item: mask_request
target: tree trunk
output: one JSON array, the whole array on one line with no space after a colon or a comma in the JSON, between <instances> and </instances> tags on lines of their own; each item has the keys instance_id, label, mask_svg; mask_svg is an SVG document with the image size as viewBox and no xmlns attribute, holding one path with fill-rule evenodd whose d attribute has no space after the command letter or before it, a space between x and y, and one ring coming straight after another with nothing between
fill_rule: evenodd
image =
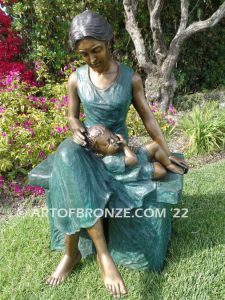
<instances>
[{"instance_id":1,"label":"tree trunk","mask_svg":"<svg viewBox=\"0 0 225 300\"><path fill-rule=\"evenodd\" d=\"M161 74L160 69L155 72L148 73L145 82L145 91L146 99L151 102L154 101L158 102L160 107L165 112L168 108L169 104L172 104L172 100L176 89L176 80L174 75L172 72L170 79L165 82L164 78L164 74Z\"/></svg>"},{"instance_id":2,"label":"tree trunk","mask_svg":"<svg viewBox=\"0 0 225 300\"><path fill-rule=\"evenodd\" d=\"M175 92L177 84L174 74L172 73L170 77L166 82L163 80L162 79L161 90L160 101L160 106L162 110L162 111L166 111L168 108L171 103L172 105L172 100L174 96L174 92ZM164 79L164 76L163 77Z\"/></svg>"},{"instance_id":3,"label":"tree trunk","mask_svg":"<svg viewBox=\"0 0 225 300\"><path fill-rule=\"evenodd\" d=\"M148 101L159 101L161 93L161 84L162 78L159 72L149 72L151 73L147 73L147 76L145 82L145 94Z\"/></svg>"}]
</instances>

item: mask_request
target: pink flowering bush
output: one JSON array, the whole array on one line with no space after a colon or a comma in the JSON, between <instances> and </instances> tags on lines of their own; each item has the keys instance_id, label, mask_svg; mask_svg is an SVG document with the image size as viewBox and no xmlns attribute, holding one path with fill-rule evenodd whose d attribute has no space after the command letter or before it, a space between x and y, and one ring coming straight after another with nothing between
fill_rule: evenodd
<instances>
[{"instance_id":1,"label":"pink flowering bush","mask_svg":"<svg viewBox=\"0 0 225 300\"><path fill-rule=\"evenodd\" d=\"M28 87L26 83L20 83L19 78L15 77L13 81L9 80L7 85L4 89L0 90L0 149L1 153L0 160L0 173L5 174L12 179L19 172L25 173L44 159L53 152L61 141L71 134L68 124L67 115L68 98L66 95L66 83L51 85L51 88L47 86L41 87Z\"/></svg>"},{"instance_id":2,"label":"pink flowering bush","mask_svg":"<svg viewBox=\"0 0 225 300\"><path fill-rule=\"evenodd\" d=\"M0 87L9 85L9 82L13 80L12 74L16 72L21 76L22 80L30 84L34 84L34 73L30 70L26 64L18 60L21 51L20 46L21 48L23 42L21 38L11 27L11 18L0 8ZM12 3L16 1L7 1ZM1 1L0 4L4 4Z\"/></svg>"},{"instance_id":3,"label":"pink flowering bush","mask_svg":"<svg viewBox=\"0 0 225 300\"><path fill-rule=\"evenodd\" d=\"M14 197L23 198L31 194L36 195L41 195L45 191L38 187L25 186L23 182L18 183L16 179L18 174L24 174L24 176L35 166L43 160L50 154L55 151L60 142L72 134L68 125L67 114L68 100L66 88L66 80L62 84L47 82L44 86L30 85L21 81L21 74L18 72L12 72L5 79L4 86L0 88L0 185L0 189L7 191ZM164 134L169 135L175 125L175 118L176 112L171 105L167 113L162 113L159 109L157 103L152 103L150 107L161 127ZM139 118L137 113L132 106L128 114L127 122L129 133L136 136L145 135L146 131ZM72 72L75 66L71 66L65 71ZM79 118L82 120L86 117L82 111ZM69 76L66 72L65 78Z\"/></svg>"},{"instance_id":4,"label":"pink flowering bush","mask_svg":"<svg viewBox=\"0 0 225 300\"><path fill-rule=\"evenodd\" d=\"M154 115L161 128L162 131L166 137L169 137L174 129L176 125L176 110L171 104L169 107L168 111L165 113L161 111L157 102L151 102L153 103L149 103L149 106L151 111ZM141 136L146 135L146 130L138 114L133 106L131 106L129 112L128 111L127 124L130 137L131 136Z\"/></svg>"},{"instance_id":5,"label":"pink flowering bush","mask_svg":"<svg viewBox=\"0 0 225 300\"><path fill-rule=\"evenodd\" d=\"M3 176L1 174L0 177L0 185L1 195L6 197L3 198L11 197L20 199L23 198L27 197L31 195L36 197L37 196L43 195L45 192L43 188L36 186L25 185L23 182L18 182L14 180L10 181L9 180L5 180Z\"/></svg>"},{"instance_id":6,"label":"pink flowering bush","mask_svg":"<svg viewBox=\"0 0 225 300\"><path fill-rule=\"evenodd\" d=\"M77 60L72 62L71 62L65 66L64 66L60 72L60 74L64 79L68 79L68 78L71 73L76 71L76 69L82 65L82 61Z\"/></svg>"}]
</instances>

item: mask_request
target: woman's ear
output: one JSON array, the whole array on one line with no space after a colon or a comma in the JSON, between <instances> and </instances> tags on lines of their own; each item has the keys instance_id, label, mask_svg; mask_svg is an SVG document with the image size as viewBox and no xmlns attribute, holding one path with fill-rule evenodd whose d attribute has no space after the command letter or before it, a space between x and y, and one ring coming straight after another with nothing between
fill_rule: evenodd
<instances>
[{"instance_id":1,"label":"woman's ear","mask_svg":"<svg viewBox=\"0 0 225 300\"><path fill-rule=\"evenodd\" d=\"M106 42L106 47L108 51L109 55L111 52L111 43L110 42Z\"/></svg>"}]
</instances>

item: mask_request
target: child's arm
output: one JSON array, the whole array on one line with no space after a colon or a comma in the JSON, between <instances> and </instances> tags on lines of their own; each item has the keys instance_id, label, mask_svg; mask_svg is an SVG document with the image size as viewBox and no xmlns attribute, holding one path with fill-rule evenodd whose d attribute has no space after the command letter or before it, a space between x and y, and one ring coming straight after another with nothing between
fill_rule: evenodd
<instances>
[{"instance_id":1,"label":"child's arm","mask_svg":"<svg viewBox=\"0 0 225 300\"><path fill-rule=\"evenodd\" d=\"M138 163L138 160L136 155L127 145L123 147L123 149L125 156L125 165L128 166L132 166Z\"/></svg>"},{"instance_id":2,"label":"child's arm","mask_svg":"<svg viewBox=\"0 0 225 300\"><path fill-rule=\"evenodd\" d=\"M122 148L124 152L125 158L124 157L125 165L128 166L132 166L138 163L138 159L136 155L128 146L126 140L121 136L123 135L118 134L117 135L120 140L120 142L122 146Z\"/></svg>"}]
</instances>

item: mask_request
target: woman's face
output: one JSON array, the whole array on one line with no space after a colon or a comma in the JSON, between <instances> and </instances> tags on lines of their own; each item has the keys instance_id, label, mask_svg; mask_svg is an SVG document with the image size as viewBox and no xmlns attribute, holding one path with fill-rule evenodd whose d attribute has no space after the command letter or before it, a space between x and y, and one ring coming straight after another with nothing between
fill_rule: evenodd
<instances>
[{"instance_id":1,"label":"woman's face","mask_svg":"<svg viewBox=\"0 0 225 300\"><path fill-rule=\"evenodd\" d=\"M86 64L87 64L95 71L99 72L103 72L107 67L109 63L110 57L107 44L105 41L100 41L93 38L86 38L83 40L79 41L77 46L76 48L78 52L81 56Z\"/></svg>"}]
</instances>

